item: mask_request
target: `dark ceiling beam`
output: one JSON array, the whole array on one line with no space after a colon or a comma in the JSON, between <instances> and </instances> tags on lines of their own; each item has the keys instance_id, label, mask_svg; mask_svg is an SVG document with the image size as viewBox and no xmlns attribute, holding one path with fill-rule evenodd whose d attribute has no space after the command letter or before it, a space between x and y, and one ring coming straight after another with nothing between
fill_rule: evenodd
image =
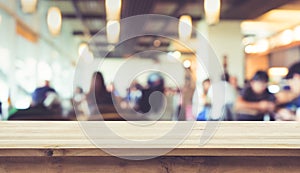
<instances>
[{"instance_id":1,"label":"dark ceiling beam","mask_svg":"<svg viewBox=\"0 0 300 173\"><path fill-rule=\"evenodd\" d=\"M84 36L85 35L84 31L80 30L75 30L74 32L73 30L73 35L76 36ZM93 31L89 31L90 35L92 36L96 35L99 31L95 31L97 30ZM103 35L106 33L102 31Z\"/></svg>"},{"instance_id":2,"label":"dark ceiling beam","mask_svg":"<svg viewBox=\"0 0 300 173\"><path fill-rule=\"evenodd\" d=\"M82 14L77 3L78 0L72 0L72 3L74 10L75 8L76 16L82 23L84 27L84 32L83 30L84 35L89 36L91 35L90 31L87 25L83 19Z\"/></svg>"},{"instance_id":3,"label":"dark ceiling beam","mask_svg":"<svg viewBox=\"0 0 300 173\"><path fill-rule=\"evenodd\" d=\"M140 47L153 47L153 45L154 47L153 42L139 42L137 45ZM167 47L171 44L169 43L167 43L161 42L159 46L160 47Z\"/></svg>"},{"instance_id":4,"label":"dark ceiling beam","mask_svg":"<svg viewBox=\"0 0 300 173\"><path fill-rule=\"evenodd\" d=\"M106 16L105 15L97 14L82 14L81 16L83 20L100 20L98 19L106 20ZM63 13L62 16L64 19L76 19L78 18L76 14L68 13ZM193 21L197 21L195 22L202 20L202 17L200 16L191 16ZM159 19L160 18L156 19L159 20Z\"/></svg>"},{"instance_id":5,"label":"dark ceiling beam","mask_svg":"<svg viewBox=\"0 0 300 173\"><path fill-rule=\"evenodd\" d=\"M239 20L250 19L254 19L271 10L279 7L292 1L294 0L268 0L264 1L260 0L239 0L239 3L236 3L236 5L231 6L228 10L224 11L221 15L221 19L232 19Z\"/></svg>"},{"instance_id":6,"label":"dark ceiling beam","mask_svg":"<svg viewBox=\"0 0 300 173\"><path fill-rule=\"evenodd\" d=\"M169 32L167 33L163 33L163 35L167 37L176 38L178 37L178 33ZM73 30L73 35L76 36L80 36L84 35L84 32L80 30L75 30L74 32ZM156 33L158 34L153 34L153 36L151 35L147 35L147 37L153 37L153 39L155 39L160 35L162 34L160 33ZM92 35L100 34L100 33L97 33L100 31L95 30L91 30L90 33ZM192 33L192 38L195 38L196 37L196 33ZM101 35L105 35L106 33L107 32L103 32L102 30Z\"/></svg>"},{"instance_id":7,"label":"dark ceiling beam","mask_svg":"<svg viewBox=\"0 0 300 173\"><path fill-rule=\"evenodd\" d=\"M81 17L83 20L94 19L96 20L97 18L97 20L102 19L106 20L106 16L105 15L93 14L81 14ZM67 13L63 13L62 16L64 19L75 19L79 18L77 16L77 14Z\"/></svg>"}]
</instances>

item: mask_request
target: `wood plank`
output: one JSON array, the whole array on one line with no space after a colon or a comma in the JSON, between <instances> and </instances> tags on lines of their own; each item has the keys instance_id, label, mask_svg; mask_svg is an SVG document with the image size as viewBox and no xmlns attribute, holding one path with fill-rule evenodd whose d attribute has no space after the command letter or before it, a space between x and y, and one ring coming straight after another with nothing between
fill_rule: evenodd
<instances>
[{"instance_id":1,"label":"wood plank","mask_svg":"<svg viewBox=\"0 0 300 173\"><path fill-rule=\"evenodd\" d=\"M56 158L42 157L41 158L37 157L33 158L29 157L11 157L7 158L0 158L0 173L12 173L10 172L18 173L20 172L25 173L45 172L69 173L69 172L76 173L83 172L96 173L103 172L107 173L112 172L119 172L130 173L141 172L145 173L156 172L166 173L173 172L171 173L194 172L231 172L236 173L241 172L262 173L260 172L281 173L286 172L290 173L299 172L300 168L299 159L298 157L272 157L274 158L266 157L159 157L154 159L139 161L129 160L125 160L113 157L60 157Z\"/></svg>"},{"instance_id":2,"label":"wood plank","mask_svg":"<svg viewBox=\"0 0 300 173\"><path fill-rule=\"evenodd\" d=\"M126 156L150 155L155 155L155 151L166 149L171 151L165 155L174 156L241 156L300 156L300 134L299 132L300 124L296 122L221 122L217 124L217 128L214 134L207 144L200 146L200 138L205 131L206 122L158 122L145 126L138 125L138 123L150 123L148 122L98 122L77 122L73 121L69 122L26 122L16 121L8 122L0 122L0 156L101 156L108 156L108 154L98 148L93 142L99 142L103 148L115 150ZM120 143L118 137L104 132L107 127L111 129L116 133L131 140L152 140L160 137L164 139L162 143L158 143L152 142L140 144ZM189 133L177 131L167 136L162 135L165 133L171 131L181 126L191 126L191 130ZM90 141L81 127L86 125L94 131L88 135L94 136L94 141ZM170 148L170 144L176 144L186 134L185 140L177 146L175 150ZM130 149L134 148L134 152Z\"/></svg>"}]
</instances>

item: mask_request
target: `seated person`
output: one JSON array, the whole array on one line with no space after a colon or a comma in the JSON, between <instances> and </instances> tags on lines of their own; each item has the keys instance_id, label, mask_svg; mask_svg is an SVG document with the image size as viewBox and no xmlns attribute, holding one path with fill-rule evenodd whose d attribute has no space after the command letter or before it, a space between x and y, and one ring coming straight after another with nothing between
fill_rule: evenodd
<instances>
[{"instance_id":1,"label":"seated person","mask_svg":"<svg viewBox=\"0 0 300 173\"><path fill-rule=\"evenodd\" d=\"M32 94L32 106L38 106L42 105L47 96L47 94L52 93L50 92L55 93L57 92L51 87L50 86L50 82L46 80L45 83L46 84L42 87L40 87L36 89L35 90Z\"/></svg>"},{"instance_id":2,"label":"seated person","mask_svg":"<svg viewBox=\"0 0 300 173\"><path fill-rule=\"evenodd\" d=\"M240 94L242 95L237 98L235 108L237 112L237 120L244 121L263 121L266 114L270 114L274 111L275 107L275 101L276 99L274 95L269 92L267 88L269 79L267 73L263 71L258 71L253 77L250 82L243 90ZM273 119L272 115L270 118Z\"/></svg>"},{"instance_id":3,"label":"seated person","mask_svg":"<svg viewBox=\"0 0 300 173\"><path fill-rule=\"evenodd\" d=\"M144 113L156 113L160 112L164 105L164 100L163 96L164 92L164 80L162 76L158 73L154 73L148 76L148 86L147 88L142 90L142 95L140 99L138 101L138 105L136 108L139 112ZM160 93L158 93L154 94L156 91ZM153 94L153 97L151 99L151 95Z\"/></svg>"},{"instance_id":4,"label":"seated person","mask_svg":"<svg viewBox=\"0 0 300 173\"><path fill-rule=\"evenodd\" d=\"M292 120L292 121L296 120L300 121L300 62L293 64L289 69L289 72L286 77L287 81L288 79L289 88L290 89L279 92L276 96L278 101L278 104L282 105L281 109L278 110L276 116L276 120Z\"/></svg>"},{"instance_id":5,"label":"seated person","mask_svg":"<svg viewBox=\"0 0 300 173\"><path fill-rule=\"evenodd\" d=\"M95 72L93 75L89 93L87 93L86 97L89 109L89 113L90 115L94 115L100 113L116 112L116 110L114 108L112 97L111 93L107 91L103 75L99 72Z\"/></svg>"}]
</instances>

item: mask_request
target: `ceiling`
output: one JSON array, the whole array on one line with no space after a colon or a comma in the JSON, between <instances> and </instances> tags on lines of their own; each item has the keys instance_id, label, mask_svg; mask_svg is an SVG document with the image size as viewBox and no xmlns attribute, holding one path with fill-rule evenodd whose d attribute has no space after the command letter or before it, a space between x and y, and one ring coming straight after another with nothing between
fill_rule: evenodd
<instances>
[{"instance_id":1,"label":"ceiling","mask_svg":"<svg viewBox=\"0 0 300 173\"><path fill-rule=\"evenodd\" d=\"M72 34L77 37L81 37L84 41L87 35L92 36L105 27L106 23L105 6L105 0L46 0L61 9L64 23L72 26ZM122 0L121 18L124 18L141 14L162 14L178 18L181 14L188 14L192 16L193 24L194 24L204 18L203 0ZM221 15L221 20L252 20L256 19L263 14L271 10L294 1L292 0L270 0L262 2L261 0L222 0ZM154 49L162 51L173 51L170 45L171 40L163 37L158 37L153 34L153 36L138 37L127 41L116 47L107 57L124 57L134 53L151 49ZM153 20L145 22L140 28L143 30L150 30L150 32L159 34L163 30L168 35L177 36L178 31L176 26L171 22L164 22L157 20ZM107 43L105 34L102 35L98 35L90 46L93 51L95 57L104 56L102 54L113 47ZM153 44L155 40L159 40L161 42L160 46L156 47ZM291 5L283 8L295 8ZM192 36L193 37L197 36L194 32Z\"/></svg>"},{"instance_id":2,"label":"ceiling","mask_svg":"<svg viewBox=\"0 0 300 173\"><path fill-rule=\"evenodd\" d=\"M264 14L258 17L251 20L247 20L242 23L241 28L244 35L253 36L255 36L257 39L262 38L269 37L273 35L286 29L288 29L300 24L300 1L295 0L288 3L275 9L271 10Z\"/></svg>"}]
</instances>

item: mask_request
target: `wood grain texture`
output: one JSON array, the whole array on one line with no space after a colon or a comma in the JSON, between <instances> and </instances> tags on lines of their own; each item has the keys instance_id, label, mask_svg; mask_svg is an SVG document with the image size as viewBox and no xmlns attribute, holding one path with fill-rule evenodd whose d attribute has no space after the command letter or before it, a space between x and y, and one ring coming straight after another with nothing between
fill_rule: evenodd
<instances>
[{"instance_id":1,"label":"wood grain texture","mask_svg":"<svg viewBox=\"0 0 300 173\"><path fill-rule=\"evenodd\" d=\"M6 158L0 158L0 173L41 173L39 172L47 173L99 173L103 172L108 173L114 172L119 173L141 173L139 172L148 173L152 172L161 173L180 173L184 172L191 173L219 173L217 172L226 173L243 173L247 172L256 173L267 172L274 173L298 173L300 169L299 161L300 161L298 157L222 157L160 157L149 160L137 161L125 160L113 157L32 157L10 157Z\"/></svg>"},{"instance_id":2,"label":"wood grain texture","mask_svg":"<svg viewBox=\"0 0 300 173\"><path fill-rule=\"evenodd\" d=\"M141 128L141 126L137 129L135 124L126 122L82 122L97 133L91 133L95 140L99 140L104 144L104 148L112 148L119 151L125 156L137 156L141 155L150 156L158 150L169 147L167 144L178 140L179 136L183 136L182 134L176 133L166 136L162 135L167 131L173 130L176 125L184 126L191 125L191 131L186 135L186 139L172 150L164 155L169 156L300 156L300 123L294 122L220 122L212 138L204 145L199 145L200 138L205 129L206 122L160 122ZM84 126L78 122L20 122L16 121L12 122L0 122L0 157L6 157L11 156L16 157L37 156L59 157L74 156L110 156L93 144L85 134L86 132L80 127ZM158 137L164 138L165 143L160 143L155 145L150 143L142 146L133 144L120 144L118 140L113 136L100 132L104 127L108 127L116 133L120 134L131 140L143 139L144 140L154 139ZM135 152L131 151L133 147Z\"/></svg>"}]
</instances>

